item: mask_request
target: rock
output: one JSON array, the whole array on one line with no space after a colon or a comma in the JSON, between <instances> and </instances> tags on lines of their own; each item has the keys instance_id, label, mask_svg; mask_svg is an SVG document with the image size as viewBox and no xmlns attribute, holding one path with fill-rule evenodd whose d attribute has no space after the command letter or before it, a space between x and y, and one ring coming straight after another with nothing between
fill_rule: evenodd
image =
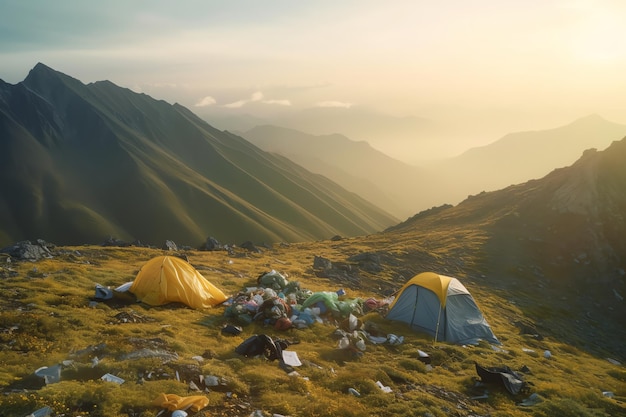
<instances>
[{"instance_id":1,"label":"rock","mask_svg":"<svg viewBox=\"0 0 626 417\"><path fill-rule=\"evenodd\" d=\"M103 242L102 242L101 246L108 247L126 247L130 246L130 244L122 240L110 236Z\"/></svg>"},{"instance_id":2,"label":"rock","mask_svg":"<svg viewBox=\"0 0 626 417\"><path fill-rule=\"evenodd\" d=\"M164 250L173 251L178 251L178 247L175 242L174 242L170 240L166 240L163 247Z\"/></svg>"},{"instance_id":3,"label":"rock","mask_svg":"<svg viewBox=\"0 0 626 417\"><path fill-rule=\"evenodd\" d=\"M55 245L47 243L44 240L38 239L35 245L29 241L21 241L12 246L7 247L0 249L0 253L5 253L14 258L21 260L38 261L44 258L51 258L53 257L51 249L54 249Z\"/></svg>"},{"instance_id":4,"label":"rock","mask_svg":"<svg viewBox=\"0 0 626 417\"><path fill-rule=\"evenodd\" d=\"M122 356L119 360L134 360L144 358L160 358L164 363L166 362L178 360L179 357L177 353L167 352L169 351L146 349L141 349L137 351L131 352Z\"/></svg>"},{"instance_id":5,"label":"rock","mask_svg":"<svg viewBox=\"0 0 626 417\"><path fill-rule=\"evenodd\" d=\"M332 262L328 259L319 256L315 256L314 259L313 264L313 268L316 269L326 270L326 271L330 270L334 267L333 266Z\"/></svg>"},{"instance_id":6,"label":"rock","mask_svg":"<svg viewBox=\"0 0 626 417\"><path fill-rule=\"evenodd\" d=\"M201 250L212 251L222 250L223 248L219 241L213 237L208 237L204 245L201 249Z\"/></svg>"},{"instance_id":7,"label":"rock","mask_svg":"<svg viewBox=\"0 0 626 417\"><path fill-rule=\"evenodd\" d=\"M255 244L250 241L246 241L241 244L240 247L247 250L247 251L257 253L262 253L262 249L261 251Z\"/></svg>"}]
</instances>

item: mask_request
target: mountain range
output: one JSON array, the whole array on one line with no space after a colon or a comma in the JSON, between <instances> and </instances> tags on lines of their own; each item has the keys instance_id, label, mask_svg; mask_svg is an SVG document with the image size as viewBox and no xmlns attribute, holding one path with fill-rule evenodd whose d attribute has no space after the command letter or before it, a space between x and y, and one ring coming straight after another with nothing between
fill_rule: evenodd
<instances>
[{"instance_id":1,"label":"mountain range","mask_svg":"<svg viewBox=\"0 0 626 417\"><path fill-rule=\"evenodd\" d=\"M592 148L605 149L611 142L626 136L626 126L608 121L597 115L591 115L579 119L567 125L547 130L512 133L488 145L470 149L461 155L418 166L410 165L390 157L363 142L352 140L342 135L314 135L278 126L261 125L240 133L243 137L265 150L283 155L314 172L323 173L336 182L360 195L400 218L407 218L419 211L443 204L457 204L468 196L485 191L491 191L544 176L554 169L568 166L577 160L585 150Z\"/></svg>"},{"instance_id":2,"label":"mountain range","mask_svg":"<svg viewBox=\"0 0 626 417\"><path fill-rule=\"evenodd\" d=\"M283 157L265 152L236 135L215 129L181 105L172 105L115 85L107 80L88 85L39 63L29 73L23 82L13 85L0 80L0 215L0 245L20 240L41 238L61 244L98 243L109 236L154 244L169 239L188 244L199 244L209 236L228 241L293 241L328 238L334 235L352 236L373 233L398 222L395 217L320 175L313 174Z\"/></svg>"},{"instance_id":3,"label":"mountain range","mask_svg":"<svg viewBox=\"0 0 626 417\"><path fill-rule=\"evenodd\" d=\"M367 142L351 140L343 135L337 134L316 136L291 129L269 125L261 125L241 133L243 137L266 151L282 155L311 171L325 176L344 187L355 192L369 201L400 218L405 219L423 208L422 199L425 197L415 190L425 187L424 181L428 176L428 172L394 159L371 147Z\"/></svg>"},{"instance_id":4,"label":"mountain range","mask_svg":"<svg viewBox=\"0 0 626 417\"><path fill-rule=\"evenodd\" d=\"M468 198L456 206L448 205L424 211L389 229L395 232L433 231L446 227L472 228L483 231L486 244L483 249L489 265L500 264L502 273L518 267L518 274L527 280L531 277L544 279L546 284L553 277L561 277L561 284L568 285L574 280L593 284L623 282L625 277L626 243L626 181L626 138L614 142L604 151L588 150L571 166L554 170L543 178L529 181L491 192L483 192Z\"/></svg>"}]
</instances>

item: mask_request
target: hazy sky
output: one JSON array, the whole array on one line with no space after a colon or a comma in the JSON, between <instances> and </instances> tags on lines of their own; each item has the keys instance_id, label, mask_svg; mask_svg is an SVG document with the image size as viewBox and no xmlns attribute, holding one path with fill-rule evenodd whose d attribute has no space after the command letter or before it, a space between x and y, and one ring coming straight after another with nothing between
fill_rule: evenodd
<instances>
[{"instance_id":1,"label":"hazy sky","mask_svg":"<svg viewBox=\"0 0 626 417\"><path fill-rule=\"evenodd\" d=\"M38 61L87 83L107 79L121 86L200 111L208 108L261 114L320 106L363 106L396 116L430 117L473 133L462 146L491 142L507 132L556 127L595 112L612 121L626 124L626 1L622 0L412 0L404 1L356 0L336 1L275 0L223 1L199 0L110 0L101 2L58 0L0 0L0 78L9 83L18 83Z\"/></svg>"}]
</instances>

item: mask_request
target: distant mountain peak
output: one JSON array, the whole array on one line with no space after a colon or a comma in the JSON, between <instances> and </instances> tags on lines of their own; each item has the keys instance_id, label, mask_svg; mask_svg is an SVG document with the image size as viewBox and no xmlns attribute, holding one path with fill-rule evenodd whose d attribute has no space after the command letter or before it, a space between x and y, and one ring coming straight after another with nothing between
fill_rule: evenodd
<instances>
[{"instance_id":1,"label":"distant mountain peak","mask_svg":"<svg viewBox=\"0 0 626 417\"><path fill-rule=\"evenodd\" d=\"M607 119L603 117L596 113L593 113L586 116L577 119L573 121L570 125L591 124L606 123L610 123Z\"/></svg>"},{"instance_id":2,"label":"distant mountain peak","mask_svg":"<svg viewBox=\"0 0 626 417\"><path fill-rule=\"evenodd\" d=\"M47 66L44 64L39 62L30 70L27 76L24 80L23 83L28 86L31 86L42 83L45 83L49 80L55 79L65 81L69 81L73 83L78 83L82 84L80 81L61 72L57 71L52 68Z\"/></svg>"},{"instance_id":3,"label":"distant mountain peak","mask_svg":"<svg viewBox=\"0 0 626 417\"><path fill-rule=\"evenodd\" d=\"M25 78L27 79L34 76L49 75L56 74L60 74L60 73L40 62L39 62L30 70L28 76Z\"/></svg>"}]
</instances>

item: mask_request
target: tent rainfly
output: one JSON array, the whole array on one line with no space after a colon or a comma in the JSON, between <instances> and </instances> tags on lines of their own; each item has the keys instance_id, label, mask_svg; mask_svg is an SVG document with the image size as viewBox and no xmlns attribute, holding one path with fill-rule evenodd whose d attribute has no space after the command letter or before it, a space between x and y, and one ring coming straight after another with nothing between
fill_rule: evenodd
<instances>
[{"instance_id":1,"label":"tent rainfly","mask_svg":"<svg viewBox=\"0 0 626 417\"><path fill-rule=\"evenodd\" d=\"M134 294L139 301L154 306L162 305L173 302L183 303L195 309L206 309L224 302L227 298L224 293L201 275L191 264L180 258L172 256L160 256L152 259L142 266L128 291Z\"/></svg>"},{"instance_id":2,"label":"tent rainfly","mask_svg":"<svg viewBox=\"0 0 626 417\"><path fill-rule=\"evenodd\" d=\"M500 344L475 302L471 294L458 279L430 272L424 272L413 277L403 286L389 308L385 319L404 322L410 325L412 329L428 333L435 337L435 342L444 341L460 344L476 344L479 340L483 339L491 343Z\"/></svg>"}]
</instances>

